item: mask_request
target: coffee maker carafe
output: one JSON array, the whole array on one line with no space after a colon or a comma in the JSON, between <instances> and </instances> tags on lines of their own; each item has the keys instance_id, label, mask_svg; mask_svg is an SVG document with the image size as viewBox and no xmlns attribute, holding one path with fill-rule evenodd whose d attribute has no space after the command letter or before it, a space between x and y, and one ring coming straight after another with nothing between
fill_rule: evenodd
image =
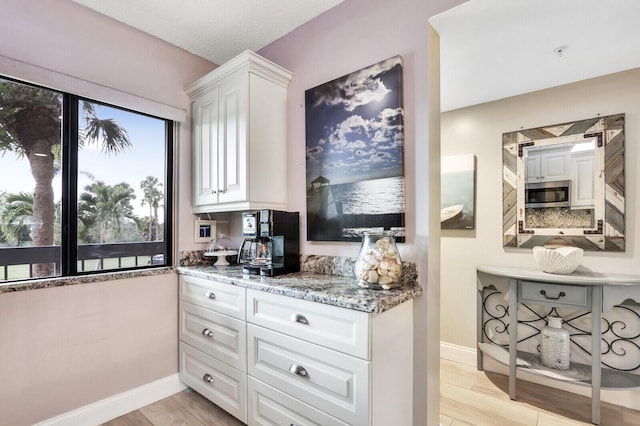
<instances>
[{"instance_id":1,"label":"coffee maker carafe","mask_svg":"<svg viewBox=\"0 0 640 426\"><path fill-rule=\"evenodd\" d=\"M241 246L238 256L238 263L243 264L243 273L266 276L272 276L295 272L299 272L299 214L295 212L288 212L272 210L261 210L259 211L242 213L242 234L245 239Z\"/></svg>"}]
</instances>

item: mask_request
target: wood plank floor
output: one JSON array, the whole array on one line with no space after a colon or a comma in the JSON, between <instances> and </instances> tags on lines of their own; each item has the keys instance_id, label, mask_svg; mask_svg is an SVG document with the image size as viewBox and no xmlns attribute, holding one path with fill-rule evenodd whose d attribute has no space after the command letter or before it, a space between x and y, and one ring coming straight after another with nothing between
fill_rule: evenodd
<instances>
[{"instance_id":1,"label":"wood plank floor","mask_svg":"<svg viewBox=\"0 0 640 426\"><path fill-rule=\"evenodd\" d=\"M590 425L591 407L590 398L523 381L518 381L518 401L510 401L508 394L508 377L498 374L478 371L473 367L445 360L441 360L441 376L440 425L445 426L504 426L508 425L549 426L563 426ZM242 423L194 391L186 390L108 422L103 426L242 426ZM601 426L640 426L640 412L607 403L601 403Z\"/></svg>"}]
</instances>

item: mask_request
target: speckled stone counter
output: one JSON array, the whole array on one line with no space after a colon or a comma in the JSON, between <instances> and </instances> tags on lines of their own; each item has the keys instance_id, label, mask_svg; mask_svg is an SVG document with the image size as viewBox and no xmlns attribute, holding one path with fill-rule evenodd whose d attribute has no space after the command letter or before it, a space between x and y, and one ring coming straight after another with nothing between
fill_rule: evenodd
<instances>
[{"instance_id":1,"label":"speckled stone counter","mask_svg":"<svg viewBox=\"0 0 640 426\"><path fill-rule=\"evenodd\" d=\"M175 268L171 267L159 267L139 270L108 272L97 274L68 277L55 277L32 280L11 282L0 284L0 294L3 293L66 286L94 283L105 282L116 280L134 278L146 276L161 275L171 273L175 273Z\"/></svg>"},{"instance_id":2,"label":"speckled stone counter","mask_svg":"<svg viewBox=\"0 0 640 426\"><path fill-rule=\"evenodd\" d=\"M358 286L353 276L330 275L306 272L290 274L274 277L263 277L243 274L240 266L221 267L209 266L181 266L177 268L178 273L197 277L212 279L224 283L306 300L371 313L381 313L422 294L422 288L417 282L417 276L414 266L408 269L414 273L403 273L405 278L401 287L390 290L377 290L365 289Z\"/></svg>"}]
</instances>

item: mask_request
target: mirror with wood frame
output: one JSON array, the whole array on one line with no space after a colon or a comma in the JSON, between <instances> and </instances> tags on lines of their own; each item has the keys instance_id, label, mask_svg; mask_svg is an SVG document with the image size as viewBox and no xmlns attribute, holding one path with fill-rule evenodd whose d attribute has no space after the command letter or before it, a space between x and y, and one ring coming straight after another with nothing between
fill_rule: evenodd
<instances>
[{"instance_id":1,"label":"mirror with wood frame","mask_svg":"<svg viewBox=\"0 0 640 426\"><path fill-rule=\"evenodd\" d=\"M625 251L625 244L624 113L572 122L503 133L503 241L505 247L522 247L570 245L593 251Z\"/></svg>"}]
</instances>

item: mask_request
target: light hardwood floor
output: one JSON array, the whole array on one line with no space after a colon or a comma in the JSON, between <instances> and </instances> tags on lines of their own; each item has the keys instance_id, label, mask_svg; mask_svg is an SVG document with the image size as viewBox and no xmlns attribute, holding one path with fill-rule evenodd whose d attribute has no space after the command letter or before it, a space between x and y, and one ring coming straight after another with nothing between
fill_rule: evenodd
<instances>
[{"instance_id":1,"label":"light hardwood floor","mask_svg":"<svg viewBox=\"0 0 640 426\"><path fill-rule=\"evenodd\" d=\"M517 425L540 426L590 425L591 403L589 398L520 380L518 384L518 401L510 401L508 394L508 377L498 374L478 371L473 367L441 359L441 375L440 424L444 426L506 426ZM195 392L187 390L103 424L106 426L167 426L171 425L200 426L239 426L243 424ZM640 426L640 412L602 402L601 426Z\"/></svg>"}]
</instances>

